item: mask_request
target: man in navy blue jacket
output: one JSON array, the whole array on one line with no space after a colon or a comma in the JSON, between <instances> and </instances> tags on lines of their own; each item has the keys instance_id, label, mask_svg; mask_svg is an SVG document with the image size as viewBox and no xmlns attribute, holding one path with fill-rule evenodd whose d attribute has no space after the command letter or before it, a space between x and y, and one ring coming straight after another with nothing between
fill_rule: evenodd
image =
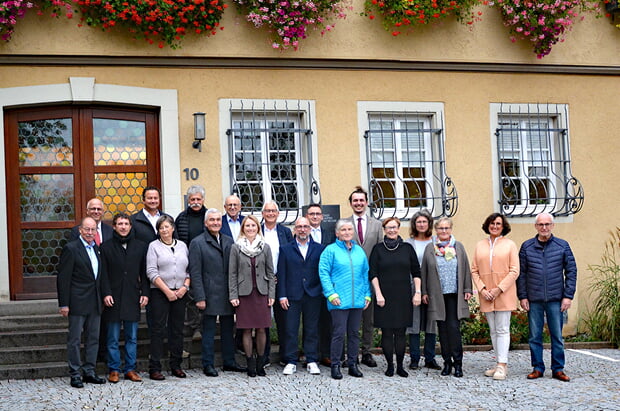
<instances>
[{"instance_id":1,"label":"man in navy blue jacket","mask_svg":"<svg viewBox=\"0 0 620 411\"><path fill-rule=\"evenodd\" d=\"M286 364L283 373L289 375L293 374L296 370L298 347L298 335L300 318L303 314L304 339L303 348L306 356L308 373L316 375L321 373L318 367L318 329L322 297L322 288L318 272L318 265L324 246L313 241L309 234L311 226L306 218L302 217L295 222L295 240L281 247L278 262L278 272L277 293L279 297L279 304L283 310L287 311L286 319L285 358Z\"/></svg>"},{"instance_id":2,"label":"man in navy blue jacket","mask_svg":"<svg viewBox=\"0 0 620 411\"><path fill-rule=\"evenodd\" d=\"M551 360L552 377L561 381L567 382L571 380L564 372L565 359L562 332L564 314L571 306L576 288L577 270L575 260L568 242L553 236L552 231L554 227L553 216L548 213L541 213L536 217L535 226L538 233L535 237L524 242L521 247L519 255L520 263L520 274L517 280L517 294L522 308L528 311L529 333L529 343L533 370L526 378L531 379L537 379L544 375L545 367L543 356L542 336L545 314L551 338Z\"/></svg>"}]
</instances>

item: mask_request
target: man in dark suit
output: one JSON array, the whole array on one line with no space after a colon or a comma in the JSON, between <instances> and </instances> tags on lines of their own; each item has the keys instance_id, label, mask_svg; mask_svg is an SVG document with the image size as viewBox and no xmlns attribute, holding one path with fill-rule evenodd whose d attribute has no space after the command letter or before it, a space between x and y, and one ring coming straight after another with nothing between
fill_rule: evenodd
<instances>
[{"instance_id":1,"label":"man in dark suit","mask_svg":"<svg viewBox=\"0 0 620 411\"><path fill-rule=\"evenodd\" d=\"M219 315L220 331L220 337L224 371L246 372L247 368L239 366L235 360L235 352L233 340L234 314L234 309L229 300L229 267L230 251L233 244L232 238L221 234L221 213L216 209L208 209L204 218L205 232L193 239L189 248L189 270L191 278L192 292L196 307L203 312L202 347L202 357L203 373L210 377L217 377L218 373L214 366L214 345L217 319Z\"/></svg>"},{"instance_id":2,"label":"man in dark suit","mask_svg":"<svg viewBox=\"0 0 620 411\"><path fill-rule=\"evenodd\" d=\"M99 244L113 237L113 228L101 220L105 212L105 209L102 201L97 198L92 198L87 202L86 211L86 215L94 219L97 224L97 232L95 235L94 240L98 246ZM80 236L79 225L77 225L71 229L71 240L75 240Z\"/></svg>"},{"instance_id":3,"label":"man in dark suit","mask_svg":"<svg viewBox=\"0 0 620 411\"><path fill-rule=\"evenodd\" d=\"M279 215L279 208L276 202L272 201L268 201L263 204L262 212L263 222L261 226L262 233L265 241L270 247L273 260L274 273L277 281L277 270L278 258L281 246L289 243L294 239L290 229L277 222ZM274 304L273 307L274 318L276 325L280 350L280 362L284 361L283 356L286 339L286 313L279 304ZM265 361L268 363L271 350L271 345L268 338L265 351L266 355Z\"/></svg>"},{"instance_id":4,"label":"man in dark suit","mask_svg":"<svg viewBox=\"0 0 620 411\"><path fill-rule=\"evenodd\" d=\"M326 246L334 242L336 238L334 229L327 229L323 221L323 215L321 205L316 202L307 206L306 216L310 225L310 235L314 242ZM330 355L331 341L331 316L327 308L326 298L321 293L322 302L319 323L319 356L321 364L330 367L331 365Z\"/></svg>"},{"instance_id":5,"label":"man in dark suit","mask_svg":"<svg viewBox=\"0 0 620 411\"><path fill-rule=\"evenodd\" d=\"M383 242L383 231L381 222L367 214L368 198L368 194L362 187L358 186L349 196L349 202L354 214L348 219L353 223L354 231L354 239L357 244L361 245L366 254L367 258L369 258L373 248L378 243ZM362 318L362 336L361 341L362 363L370 367L376 367L377 365L370 352L373 340L373 319L374 313L373 304L370 304L367 309L363 311Z\"/></svg>"},{"instance_id":6,"label":"man in dark suit","mask_svg":"<svg viewBox=\"0 0 620 411\"><path fill-rule=\"evenodd\" d=\"M278 271L277 294L279 298L278 305L287 312L286 317L285 361L286 365L283 372L286 376L296 372L300 316L303 316L303 349L306 356L308 373L315 375L320 374L318 364L319 320L322 301L322 288L318 272L319 259L325 246L313 241L309 234L310 226L308 219L301 217L295 222L295 240L281 247L278 262Z\"/></svg>"},{"instance_id":7,"label":"man in dark suit","mask_svg":"<svg viewBox=\"0 0 620 411\"><path fill-rule=\"evenodd\" d=\"M131 216L131 222L136 239L145 242L147 245L157 238L156 221L164 214L159 208L161 204L161 192L156 186L146 186L142 193L143 201L143 209L138 211Z\"/></svg>"},{"instance_id":8,"label":"man in dark suit","mask_svg":"<svg viewBox=\"0 0 620 411\"><path fill-rule=\"evenodd\" d=\"M143 381L137 372L137 347L138 325L140 319L141 309L147 305L150 295L150 284L146 275L146 262L147 244L136 239L131 224L130 217L126 214L120 213L115 215L113 220L115 235L101 246L102 276L102 291L105 306L104 317L107 323L107 361L109 372L108 381L115 384L119 381L121 366L121 356L119 343L122 324L125 337L125 362L123 373L126 379L136 382Z\"/></svg>"},{"instance_id":9,"label":"man in dark suit","mask_svg":"<svg viewBox=\"0 0 620 411\"><path fill-rule=\"evenodd\" d=\"M105 384L105 379L97 376L95 372L99 337L100 319L102 310L101 281L101 267L99 253L99 249L94 240L97 229L97 223L93 218L87 217L82 220L79 230L81 237L66 244L62 251L58 268L57 287L60 314L69 320L69 332L67 342L67 353L72 387L83 388L83 382L98 384ZM84 333L85 361L82 365L80 355L80 346L82 333Z\"/></svg>"},{"instance_id":10,"label":"man in dark suit","mask_svg":"<svg viewBox=\"0 0 620 411\"><path fill-rule=\"evenodd\" d=\"M241 223L244 217L241 213L241 201L237 195L234 194L227 197L224 204L225 213L222 217L222 226L221 230L222 234L232 237L234 241L236 241L240 231Z\"/></svg>"}]
</instances>

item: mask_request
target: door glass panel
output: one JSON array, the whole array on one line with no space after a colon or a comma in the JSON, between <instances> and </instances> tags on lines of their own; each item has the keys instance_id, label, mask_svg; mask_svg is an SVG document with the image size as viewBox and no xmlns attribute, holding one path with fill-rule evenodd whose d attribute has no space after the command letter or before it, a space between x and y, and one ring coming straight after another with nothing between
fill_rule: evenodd
<instances>
[{"instance_id":1,"label":"door glass panel","mask_svg":"<svg viewBox=\"0 0 620 411\"><path fill-rule=\"evenodd\" d=\"M94 165L146 165L146 126L144 122L121 120L94 118L93 123L94 149Z\"/></svg>"},{"instance_id":2,"label":"door glass panel","mask_svg":"<svg viewBox=\"0 0 620 411\"><path fill-rule=\"evenodd\" d=\"M24 229L22 233L23 267L23 277L48 276L57 271L57 267L62 249L68 240L69 230L65 229L50 229L46 230Z\"/></svg>"},{"instance_id":3,"label":"door glass panel","mask_svg":"<svg viewBox=\"0 0 620 411\"><path fill-rule=\"evenodd\" d=\"M69 117L64 119L58 119L38 120L18 123L18 140L19 148L18 150L19 166L25 167L44 166L73 166L72 120Z\"/></svg>"},{"instance_id":4,"label":"door glass panel","mask_svg":"<svg viewBox=\"0 0 620 411\"><path fill-rule=\"evenodd\" d=\"M66 221L70 221L75 219L75 209L73 174L24 174L20 176L20 202L21 218L23 222Z\"/></svg>"},{"instance_id":5,"label":"door glass panel","mask_svg":"<svg viewBox=\"0 0 620 411\"><path fill-rule=\"evenodd\" d=\"M131 215L137 211L137 205L142 204L142 191L147 185L147 173L100 173L95 175L95 187L96 197L102 200L105 205L106 211L103 217L104 220L111 220L116 213L123 212Z\"/></svg>"}]
</instances>

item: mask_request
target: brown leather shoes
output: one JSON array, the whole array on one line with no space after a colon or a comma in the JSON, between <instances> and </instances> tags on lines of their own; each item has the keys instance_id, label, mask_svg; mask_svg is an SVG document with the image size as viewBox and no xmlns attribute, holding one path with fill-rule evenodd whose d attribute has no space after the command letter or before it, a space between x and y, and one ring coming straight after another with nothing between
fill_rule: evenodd
<instances>
[{"instance_id":1,"label":"brown leather shoes","mask_svg":"<svg viewBox=\"0 0 620 411\"><path fill-rule=\"evenodd\" d=\"M112 371L109 373L108 380L111 383L118 383L119 381L119 376L120 378L119 372L115 371Z\"/></svg>"},{"instance_id":2,"label":"brown leather shoes","mask_svg":"<svg viewBox=\"0 0 620 411\"><path fill-rule=\"evenodd\" d=\"M181 369L172 369L171 372L172 375L178 378L186 378L186 373Z\"/></svg>"},{"instance_id":3,"label":"brown leather shoes","mask_svg":"<svg viewBox=\"0 0 620 411\"><path fill-rule=\"evenodd\" d=\"M320 364L325 366L330 368L332 363L330 358L328 357L324 357L320 359Z\"/></svg>"},{"instance_id":4,"label":"brown leather shoes","mask_svg":"<svg viewBox=\"0 0 620 411\"><path fill-rule=\"evenodd\" d=\"M134 382L142 382L142 379L136 371L132 370L133 371L130 371L125 374L125 378Z\"/></svg>"},{"instance_id":5,"label":"brown leather shoes","mask_svg":"<svg viewBox=\"0 0 620 411\"><path fill-rule=\"evenodd\" d=\"M534 380L532 379L537 379L543 377L544 373L538 370L534 370L529 374L527 375L527 379Z\"/></svg>"},{"instance_id":6,"label":"brown leather shoes","mask_svg":"<svg viewBox=\"0 0 620 411\"><path fill-rule=\"evenodd\" d=\"M159 371L151 371L149 374L149 378L152 380L156 380L158 381L165 380L165 376Z\"/></svg>"},{"instance_id":7,"label":"brown leather shoes","mask_svg":"<svg viewBox=\"0 0 620 411\"><path fill-rule=\"evenodd\" d=\"M563 371L556 371L558 372L553 372L552 377L553 378L564 382L568 382L570 381L570 377L566 375Z\"/></svg>"}]
</instances>

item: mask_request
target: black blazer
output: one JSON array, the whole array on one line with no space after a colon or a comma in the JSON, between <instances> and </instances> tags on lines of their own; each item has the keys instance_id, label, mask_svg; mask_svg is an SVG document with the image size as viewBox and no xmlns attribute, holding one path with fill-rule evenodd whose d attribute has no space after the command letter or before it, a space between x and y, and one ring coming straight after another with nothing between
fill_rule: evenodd
<instances>
[{"instance_id":1,"label":"black blazer","mask_svg":"<svg viewBox=\"0 0 620 411\"><path fill-rule=\"evenodd\" d=\"M99 249L95 244L94 249L99 261L99 268L97 278L95 279L90 259L81 239L68 242L62 250L58 267L57 283L57 287L59 307L69 307L69 315L78 315L101 314L102 308L101 281L102 277L101 273L102 267Z\"/></svg>"},{"instance_id":2,"label":"black blazer","mask_svg":"<svg viewBox=\"0 0 620 411\"><path fill-rule=\"evenodd\" d=\"M293 240L293 236L291 230L279 223L277 223L276 226L277 234L280 247L284 246L284 245L289 243ZM261 229L264 237L265 223L261 224Z\"/></svg>"},{"instance_id":3,"label":"black blazer","mask_svg":"<svg viewBox=\"0 0 620 411\"><path fill-rule=\"evenodd\" d=\"M319 276L318 268L321 254L325 246L314 242L310 236L306 258L303 257L296 241L292 241L281 246L278 262L277 276L278 280L276 285L278 298L285 297L293 301L301 300L305 293L312 297L316 297L322 295L322 288Z\"/></svg>"},{"instance_id":4,"label":"black blazer","mask_svg":"<svg viewBox=\"0 0 620 411\"><path fill-rule=\"evenodd\" d=\"M321 223L321 244L325 246L329 245L335 242L336 240L335 230L333 226L332 226L328 228L325 223Z\"/></svg>"},{"instance_id":5,"label":"black blazer","mask_svg":"<svg viewBox=\"0 0 620 411\"><path fill-rule=\"evenodd\" d=\"M146 243L147 245L158 238L158 236L152 226L150 222L146 217L141 209L129 217L132 223L132 229L135 234L135 238ZM177 234L175 229L173 234L173 238L178 238ZM160 216L167 215L160 210Z\"/></svg>"},{"instance_id":6,"label":"black blazer","mask_svg":"<svg viewBox=\"0 0 620 411\"><path fill-rule=\"evenodd\" d=\"M101 224L102 237L101 241L102 243L112 238L114 232L113 227L102 221ZM78 239L80 235L79 230L79 225L75 226L71 229L71 231L70 240L74 240Z\"/></svg>"}]
</instances>

